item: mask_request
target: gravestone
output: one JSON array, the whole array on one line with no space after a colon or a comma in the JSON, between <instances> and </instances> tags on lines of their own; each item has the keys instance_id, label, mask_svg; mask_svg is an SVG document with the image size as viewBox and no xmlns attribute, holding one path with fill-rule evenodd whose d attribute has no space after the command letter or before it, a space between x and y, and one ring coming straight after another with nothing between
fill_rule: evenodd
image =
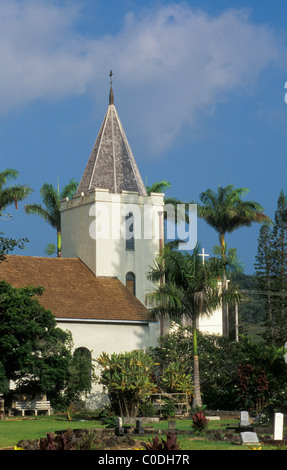
<instances>
[{"instance_id":1,"label":"gravestone","mask_svg":"<svg viewBox=\"0 0 287 470\"><path fill-rule=\"evenodd\" d=\"M241 440L241 444L244 445L260 445L257 435L255 432L241 432L240 434Z\"/></svg>"},{"instance_id":2,"label":"gravestone","mask_svg":"<svg viewBox=\"0 0 287 470\"><path fill-rule=\"evenodd\" d=\"M116 424L115 431L116 436L123 436L124 434L123 422L122 418L118 417L117 420Z\"/></svg>"},{"instance_id":3,"label":"gravestone","mask_svg":"<svg viewBox=\"0 0 287 470\"><path fill-rule=\"evenodd\" d=\"M281 413L275 413L274 418L274 434L273 436L274 440L283 440L283 433L284 415Z\"/></svg>"},{"instance_id":4,"label":"gravestone","mask_svg":"<svg viewBox=\"0 0 287 470\"><path fill-rule=\"evenodd\" d=\"M168 423L168 430L173 431L176 429L176 421L174 420L169 420Z\"/></svg>"},{"instance_id":5,"label":"gravestone","mask_svg":"<svg viewBox=\"0 0 287 470\"><path fill-rule=\"evenodd\" d=\"M136 426L134 430L134 433L137 434L144 434L143 421L142 419L138 419L137 421L136 419Z\"/></svg>"},{"instance_id":6,"label":"gravestone","mask_svg":"<svg viewBox=\"0 0 287 470\"><path fill-rule=\"evenodd\" d=\"M250 425L249 417L249 413L246 411L241 411L240 414L240 426L245 427Z\"/></svg>"}]
</instances>

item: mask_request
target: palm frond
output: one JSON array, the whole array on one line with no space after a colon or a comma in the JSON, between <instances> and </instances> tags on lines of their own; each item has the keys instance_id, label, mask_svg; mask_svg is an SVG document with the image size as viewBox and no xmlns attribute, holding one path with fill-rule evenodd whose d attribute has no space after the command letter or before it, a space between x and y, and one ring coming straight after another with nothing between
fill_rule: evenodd
<instances>
[{"instance_id":1,"label":"palm frond","mask_svg":"<svg viewBox=\"0 0 287 470\"><path fill-rule=\"evenodd\" d=\"M6 169L1 172L0 173L0 189L1 189L3 185L7 183L7 180L10 180L15 179L19 176L19 172L17 170L11 169Z\"/></svg>"},{"instance_id":2,"label":"palm frond","mask_svg":"<svg viewBox=\"0 0 287 470\"><path fill-rule=\"evenodd\" d=\"M72 179L71 179L69 183L63 187L60 193L60 199L63 199L67 197L70 198L76 193L78 187L78 183L76 180Z\"/></svg>"},{"instance_id":3,"label":"palm frond","mask_svg":"<svg viewBox=\"0 0 287 470\"><path fill-rule=\"evenodd\" d=\"M57 222L51 215L48 211L39 204L32 204L30 205L25 205L24 208L25 213L29 215L38 215L51 225L52 227L57 228Z\"/></svg>"},{"instance_id":4,"label":"palm frond","mask_svg":"<svg viewBox=\"0 0 287 470\"><path fill-rule=\"evenodd\" d=\"M162 193L171 186L171 183L167 181L163 180L162 181L156 182L151 185L153 186L146 186L146 190L148 195L149 195L152 193Z\"/></svg>"},{"instance_id":5,"label":"palm frond","mask_svg":"<svg viewBox=\"0 0 287 470\"><path fill-rule=\"evenodd\" d=\"M16 204L17 201L21 201L25 199L28 195L32 193L33 191L30 187L22 185L17 185L2 189L0 192L0 209L4 209L7 206L14 203Z\"/></svg>"}]
</instances>

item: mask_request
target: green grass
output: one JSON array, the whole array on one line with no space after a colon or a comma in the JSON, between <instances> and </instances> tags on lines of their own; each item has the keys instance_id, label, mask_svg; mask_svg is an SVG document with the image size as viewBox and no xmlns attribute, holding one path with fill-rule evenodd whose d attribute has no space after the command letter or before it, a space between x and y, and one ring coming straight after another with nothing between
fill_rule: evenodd
<instances>
[{"instance_id":1,"label":"green grass","mask_svg":"<svg viewBox=\"0 0 287 470\"><path fill-rule=\"evenodd\" d=\"M40 416L36 419L34 418L15 420L9 418L6 420L0 421L0 448L16 445L20 439L26 439L24 440L33 439L38 439L42 437L45 437L47 432L52 432L62 430L69 428L78 429L87 427L91 429L96 428L105 428L99 421L94 420L84 421L69 421L62 416L57 416Z\"/></svg>"},{"instance_id":2,"label":"green grass","mask_svg":"<svg viewBox=\"0 0 287 470\"><path fill-rule=\"evenodd\" d=\"M53 432L70 428L76 429L83 428L87 428L91 429L98 428L106 428L99 421L95 420L78 421L76 420L69 421L63 416L52 415L54 416L41 416L34 418L16 420L9 418L0 422L0 448L15 446L21 439L38 439L46 436L46 432ZM248 446L237 445L229 442L215 441L209 441L206 435L196 436L180 434L180 431L191 430L192 421L188 419L183 420L176 420L176 428L178 431L178 440L181 450L250 450ZM228 424L238 424L238 420L222 420L218 421L210 421L208 425L208 429L221 430L225 430ZM168 421L161 421L150 425L155 429L168 430ZM145 436L139 436L133 435L132 437L140 442L152 439L154 435L150 434ZM271 446L262 446L262 449L267 450L272 449Z\"/></svg>"}]
</instances>

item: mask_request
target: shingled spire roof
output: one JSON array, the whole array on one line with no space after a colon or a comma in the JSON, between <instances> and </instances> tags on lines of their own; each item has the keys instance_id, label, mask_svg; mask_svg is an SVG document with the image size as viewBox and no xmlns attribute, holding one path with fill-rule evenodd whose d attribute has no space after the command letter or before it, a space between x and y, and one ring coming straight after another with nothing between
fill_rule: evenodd
<instances>
[{"instance_id":1,"label":"shingled spire roof","mask_svg":"<svg viewBox=\"0 0 287 470\"><path fill-rule=\"evenodd\" d=\"M113 193L120 193L124 190L137 192L143 196L148 196L134 158L114 104L114 96L112 87L111 85L109 96L109 105L104 119L78 188L77 194L86 193L97 188L106 189Z\"/></svg>"}]
</instances>

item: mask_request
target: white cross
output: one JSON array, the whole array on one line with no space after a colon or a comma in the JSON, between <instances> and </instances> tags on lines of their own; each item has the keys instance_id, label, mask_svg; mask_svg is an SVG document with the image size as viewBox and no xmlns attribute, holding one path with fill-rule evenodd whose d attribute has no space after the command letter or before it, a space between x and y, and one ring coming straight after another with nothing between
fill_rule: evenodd
<instances>
[{"instance_id":1,"label":"white cross","mask_svg":"<svg viewBox=\"0 0 287 470\"><path fill-rule=\"evenodd\" d=\"M205 254L204 248L202 248L202 253L198 255L201 256L202 256L203 264L204 266L205 261L205 257L208 257L209 255L210 254Z\"/></svg>"}]
</instances>

